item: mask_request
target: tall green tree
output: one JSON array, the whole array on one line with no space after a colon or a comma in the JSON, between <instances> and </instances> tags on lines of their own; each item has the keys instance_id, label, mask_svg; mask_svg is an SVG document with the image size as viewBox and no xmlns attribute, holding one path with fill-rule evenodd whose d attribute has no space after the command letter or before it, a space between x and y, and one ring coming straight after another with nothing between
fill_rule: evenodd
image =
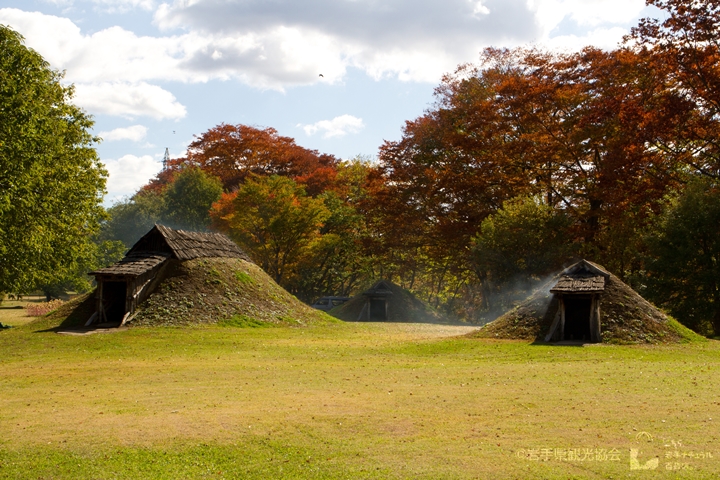
<instances>
[{"instance_id":1,"label":"tall green tree","mask_svg":"<svg viewBox=\"0 0 720 480\"><path fill-rule=\"evenodd\" d=\"M222 194L222 185L217 178L194 167L187 167L175 173L163 190L149 189L142 189L130 198L116 203L108 209L109 218L103 224L101 240L120 240L128 249L157 223L177 228L195 231L206 230L210 224L209 212L213 203L219 200Z\"/></svg>"},{"instance_id":2,"label":"tall green tree","mask_svg":"<svg viewBox=\"0 0 720 480\"><path fill-rule=\"evenodd\" d=\"M476 272L482 284L484 297L487 303L486 308L492 310L506 306L519 295L525 294L535 281L546 275L558 270L572 255L575 248L571 232L572 222L568 216L533 197L522 197L504 202L502 208L485 219L481 225L481 231L474 237L472 250L475 260Z\"/></svg>"},{"instance_id":3,"label":"tall green tree","mask_svg":"<svg viewBox=\"0 0 720 480\"><path fill-rule=\"evenodd\" d=\"M93 123L90 116L72 103L73 87L61 84L62 74L54 69L37 53L24 45L22 36L8 27L0 25L0 291L24 291L63 275L74 268L75 260L86 253L90 236L97 230L104 211L101 205L107 174L97 156L94 145L97 140L89 133Z\"/></svg>"},{"instance_id":4,"label":"tall green tree","mask_svg":"<svg viewBox=\"0 0 720 480\"><path fill-rule=\"evenodd\" d=\"M667 308L683 324L701 333L720 335L720 186L716 180L693 180L681 195L673 200L660 220L658 230L647 238L651 258L647 266L647 296L658 304Z\"/></svg>"},{"instance_id":5,"label":"tall green tree","mask_svg":"<svg viewBox=\"0 0 720 480\"><path fill-rule=\"evenodd\" d=\"M108 219L102 223L101 240L117 240L122 242L128 249L157 223L162 223L163 215L165 208L164 194L149 190L139 192L131 197L116 203L108 209Z\"/></svg>"},{"instance_id":6,"label":"tall green tree","mask_svg":"<svg viewBox=\"0 0 720 480\"><path fill-rule=\"evenodd\" d=\"M191 230L206 230L209 226L211 221L209 213L212 204L220 199L223 192L222 184L218 178L208 174L198 168L189 167L179 172L164 192L164 205L165 211L163 217L171 224L176 227Z\"/></svg>"}]
</instances>

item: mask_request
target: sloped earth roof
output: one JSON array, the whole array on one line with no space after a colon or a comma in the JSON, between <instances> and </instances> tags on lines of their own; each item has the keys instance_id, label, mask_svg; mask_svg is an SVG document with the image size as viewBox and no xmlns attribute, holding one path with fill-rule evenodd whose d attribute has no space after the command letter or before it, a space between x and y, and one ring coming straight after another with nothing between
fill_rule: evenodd
<instances>
[{"instance_id":1,"label":"sloped earth roof","mask_svg":"<svg viewBox=\"0 0 720 480\"><path fill-rule=\"evenodd\" d=\"M257 265L241 258L198 258L185 261L171 260L158 287L145 302L138 306L137 313L128 326L148 325L179 326L183 325L220 323L230 321L239 326L281 325L296 326L334 321L331 317L304 304L277 284Z\"/></svg>"},{"instance_id":2,"label":"sloped earth roof","mask_svg":"<svg viewBox=\"0 0 720 480\"><path fill-rule=\"evenodd\" d=\"M282 288L255 264L239 258L209 258L184 261L169 259L157 289L138 307L136 316L125 326L186 326L218 323L229 326L248 327L277 326L301 326L338 322L325 313L307 306ZM57 310L33 323L38 327L56 331L81 328L95 310L95 293L91 292L65 304Z\"/></svg>"},{"instance_id":3,"label":"sloped earth roof","mask_svg":"<svg viewBox=\"0 0 720 480\"><path fill-rule=\"evenodd\" d=\"M438 312L410 292L391 282L384 280L374 283L374 286L343 304L329 311L330 315L346 321L357 321L368 300L367 293L377 286L382 287L383 295L388 303L388 322L407 322L451 324L460 323Z\"/></svg>"},{"instance_id":4,"label":"sloped earth roof","mask_svg":"<svg viewBox=\"0 0 720 480\"><path fill-rule=\"evenodd\" d=\"M648 302L630 287L614 275L608 274L605 284L605 291L600 295L601 325L602 342L607 343L673 343L701 339L698 335L680 324ZM483 338L514 339L542 341L549 330L558 308L557 297L549 291L560 279L556 277L538 289L526 300L514 308L468 336Z\"/></svg>"}]
</instances>

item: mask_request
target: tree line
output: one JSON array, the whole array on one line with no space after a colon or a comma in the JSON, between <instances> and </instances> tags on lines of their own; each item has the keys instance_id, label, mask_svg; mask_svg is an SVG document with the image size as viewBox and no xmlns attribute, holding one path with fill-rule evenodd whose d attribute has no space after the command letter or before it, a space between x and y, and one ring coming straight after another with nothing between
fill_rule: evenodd
<instances>
[{"instance_id":1,"label":"tree line","mask_svg":"<svg viewBox=\"0 0 720 480\"><path fill-rule=\"evenodd\" d=\"M92 229L97 246L120 240L128 247L156 221L180 228L217 230L226 233L281 285L307 302L320 295L356 293L379 277L395 281L446 312L471 322L483 322L508 308L542 280L580 257L600 263L688 326L706 335L720 335L720 151L718 147L720 111L720 1L648 0L663 12L665 19L643 19L615 50L588 48L576 53L557 53L534 48L486 49L476 64L461 65L435 88L435 102L419 117L405 123L400 140L384 142L375 161L360 157L347 161L304 148L270 128L221 124L196 137L185 157L176 159L134 196L111 207Z\"/></svg>"}]
</instances>

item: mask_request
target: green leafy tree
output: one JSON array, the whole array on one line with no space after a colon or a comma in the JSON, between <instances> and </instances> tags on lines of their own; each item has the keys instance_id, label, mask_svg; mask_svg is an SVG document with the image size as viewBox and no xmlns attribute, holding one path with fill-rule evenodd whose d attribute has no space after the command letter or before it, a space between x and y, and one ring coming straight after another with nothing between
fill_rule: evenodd
<instances>
[{"instance_id":1,"label":"green leafy tree","mask_svg":"<svg viewBox=\"0 0 720 480\"><path fill-rule=\"evenodd\" d=\"M101 241L97 243L88 242L86 250L74 259L72 266L49 280L38 285L39 289L45 294L47 302L55 298L60 298L70 291L82 293L92 290L92 279L87 273L91 271L111 264L121 259L126 251L125 245L120 241Z\"/></svg>"},{"instance_id":2,"label":"green leafy tree","mask_svg":"<svg viewBox=\"0 0 720 480\"><path fill-rule=\"evenodd\" d=\"M667 308L683 324L701 333L720 335L720 185L714 180L697 180L691 182L682 194L673 200L659 222L657 231L647 239L651 258L647 266L647 296L658 304Z\"/></svg>"},{"instance_id":3,"label":"green leafy tree","mask_svg":"<svg viewBox=\"0 0 720 480\"><path fill-rule=\"evenodd\" d=\"M222 187L218 179L196 168L185 168L177 173L163 190L143 189L128 199L117 203L108 209L109 218L103 224L101 240L121 240L128 249L157 223L165 224L172 227L196 231L208 229L210 222L209 212L213 203L219 200L222 194Z\"/></svg>"},{"instance_id":4,"label":"green leafy tree","mask_svg":"<svg viewBox=\"0 0 720 480\"><path fill-rule=\"evenodd\" d=\"M287 286L286 280L292 276L295 267L312 243L320 239L320 229L330 214L322 199L313 198L307 195L304 188L289 178L274 175L269 177L250 177L235 194L227 194L215 205L212 213L216 225L226 232L279 284Z\"/></svg>"},{"instance_id":5,"label":"green leafy tree","mask_svg":"<svg viewBox=\"0 0 720 480\"><path fill-rule=\"evenodd\" d=\"M571 232L571 220L563 213L557 211L533 197L523 197L504 202L500 210L486 218L481 225L481 232L474 237L472 250L474 255L477 274L483 286L483 296L487 302L486 308L490 311L505 305L520 295L526 293L534 281L557 270L572 255L574 248Z\"/></svg>"},{"instance_id":6,"label":"green leafy tree","mask_svg":"<svg viewBox=\"0 0 720 480\"><path fill-rule=\"evenodd\" d=\"M101 240L117 240L122 242L128 249L157 223L162 221L165 210L165 200L163 194L152 191L140 191L130 198L116 203L108 209L108 219L102 224Z\"/></svg>"},{"instance_id":7,"label":"green leafy tree","mask_svg":"<svg viewBox=\"0 0 720 480\"><path fill-rule=\"evenodd\" d=\"M71 103L74 87L61 85L62 74L52 69L41 56L24 45L22 36L6 26L0 25L0 291L26 291L73 270L76 259L84 255L92 234L96 232L104 212L101 204L107 174L100 162L93 146L97 140L89 133L93 123L90 117Z\"/></svg>"},{"instance_id":8,"label":"green leafy tree","mask_svg":"<svg viewBox=\"0 0 720 480\"><path fill-rule=\"evenodd\" d=\"M164 192L164 218L170 224L176 227L191 230L205 230L209 227L211 220L209 214L210 209L213 203L219 200L223 192L223 188L219 179L206 173L198 168L189 167L177 174Z\"/></svg>"}]
</instances>

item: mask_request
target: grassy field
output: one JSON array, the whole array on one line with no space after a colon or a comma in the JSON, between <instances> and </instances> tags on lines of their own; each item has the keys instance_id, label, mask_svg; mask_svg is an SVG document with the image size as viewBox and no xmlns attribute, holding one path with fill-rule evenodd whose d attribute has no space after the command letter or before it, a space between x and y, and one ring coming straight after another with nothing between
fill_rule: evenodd
<instances>
[{"instance_id":1,"label":"grassy field","mask_svg":"<svg viewBox=\"0 0 720 480\"><path fill-rule=\"evenodd\" d=\"M67 336L43 331L33 323L0 332L0 478L518 478L695 478L720 478L720 341L671 346L617 346L555 347L457 337L467 328L414 324L339 324L304 328L236 328L232 327L136 328L109 334ZM631 450L637 450L637 463L631 463Z\"/></svg>"}]
</instances>

